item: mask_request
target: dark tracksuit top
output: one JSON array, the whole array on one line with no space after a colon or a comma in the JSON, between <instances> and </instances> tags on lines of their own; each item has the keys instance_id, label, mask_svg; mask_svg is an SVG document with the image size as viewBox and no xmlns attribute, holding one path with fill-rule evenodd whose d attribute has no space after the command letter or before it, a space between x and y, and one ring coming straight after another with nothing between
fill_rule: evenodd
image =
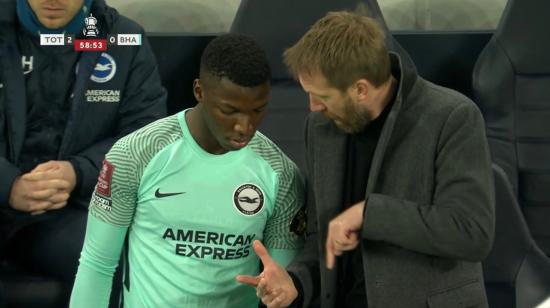
<instances>
[{"instance_id":1,"label":"dark tracksuit top","mask_svg":"<svg viewBox=\"0 0 550 308\"><path fill-rule=\"evenodd\" d=\"M49 54L56 61L75 61L74 75L63 73L49 77L52 88L46 87L47 83L30 82L29 74L40 74L40 66L34 66L33 71L23 74L29 70L28 62L31 56L44 59L45 51L32 45L21 48L22 42L33 43L32 38L22 38L25 32L18 23L13 2L1 3L0 15L0 207L7 207L14 179L30 169L30 161L35 153L37 165L50 159L71 161L77 175L77 185L71 196L70 204L87 207L105 154L118 139L166 114L166 93L161 84L154 57L147 39L142 40L142 46L110 46L106 52L83 52L76 57ZM54 157L48 157L44 152L28 153L35 148L37 132L28 124L35 125L40 116L32 111L32 107L41 107L43 111L50 102L39 101L41 96L46 97L51 89L62 89L58 83L68 83L66 93L58 93L56 98L65 97L66 101L57 102L52 108L59 121L38 124L45 128L53 128L54 134L58 132L57 144L44 151L55 151ZM98 19L99 37L120 33L145 33L140 26L106 5L103 0L95 0L90 13ZM52 127L60 122L66 123L63 127ZM68 114L64 115L58 111L66 110ZM47 48L55 48L55 46L37 46ZM21 54L28 51L35 54ZM42 89L34 89L40 84Z\"/></svg>"}]
</instances>

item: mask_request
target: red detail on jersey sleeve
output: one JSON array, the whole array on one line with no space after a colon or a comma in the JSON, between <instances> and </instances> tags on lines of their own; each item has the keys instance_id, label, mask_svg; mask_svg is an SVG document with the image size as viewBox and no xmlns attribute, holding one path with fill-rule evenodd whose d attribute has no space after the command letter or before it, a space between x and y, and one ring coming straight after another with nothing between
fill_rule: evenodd
<instances>
[{"instance_id":1,"label":"red detail on jersey sleeve","mask_svg":"<svg viewBox=\"0 0 550 308\"><path fill-rule=\"evenodd\" d=\"M113 164L104 159L103 164L101 170L99 174L98 180L96 188L96 192L104 196L109 197L111 196L111 186L112 176L115 168Z\"/></svg>"}]
</instances>

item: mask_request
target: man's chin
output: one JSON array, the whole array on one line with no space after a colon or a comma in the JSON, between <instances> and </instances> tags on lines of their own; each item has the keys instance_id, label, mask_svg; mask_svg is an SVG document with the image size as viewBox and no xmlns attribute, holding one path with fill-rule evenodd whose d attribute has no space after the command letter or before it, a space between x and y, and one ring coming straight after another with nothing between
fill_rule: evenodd
<instances>
[{"instance_id":1,"label":"man's chin","mask_svg":"<svg viewBox=\"0 0 550 308\"><path fill-rule=\"evenodd\" d=\"M250 140L242 141L233 140L229 140L227 144L228 145L226 148L231 151L237 151L247 146Z\"/></svg>"},{"instance_id":2,"label":"man's chin","mask_svg":"<svg viewBox=\"0 0 550 308\"><path fill-rule=\"evenodd\" d=\"M339 129L342 131L347 134L354 134L358 133L362 131L366 125L358 126L360 125L354 126L352 126L348 124L345 124L339 121L334 121L334 122L338 129Z\"/></svg>"},{"instance_id":3,"label":"man's chin","mask_svg":"<svg viewBox=\"0 0 550 308\"><path fill-rule=\"evenodd\" d=\"M43 19L39 21L43 24L43 26L51 30L56 30L61 28L66 25L63 20L56 18L43 18Z\"/></svg>"}]
</instances>

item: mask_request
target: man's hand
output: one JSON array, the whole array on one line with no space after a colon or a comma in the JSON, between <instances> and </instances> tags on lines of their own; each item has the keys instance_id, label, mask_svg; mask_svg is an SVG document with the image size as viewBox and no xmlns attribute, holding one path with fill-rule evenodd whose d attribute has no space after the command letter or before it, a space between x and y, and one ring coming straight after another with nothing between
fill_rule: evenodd
<instances>
[{"instance_id":1,"label":"man's hand","mask_svg":"<svg viewBox=\"0 0 550 308\"><path fill-rule=\"evenodd\" d=\"M70 162L66 161L48 161L48 162L40 164L37 166L30 172L31 174L39 172L50 171L59 171L51 175L53 175L60 179L67 181L69 183L69 187L66 191L70 194L76 185L76 173L73 166Z\"/></svg>"},{"instance_id":2,"label":"man's hand","mask_svg":"<svg viewBox=\"0 0 550 308\"><path fill-rule=\"evenodd\" d=\"M10 206L15 209L20 211L29 212L34 215L43 213L48 210L60 209L66 205L72 191L76 184L76 174L71 163L67 161L51 161L41 164L36 167L30 172L16 179L12 187L9 202Z\"/></svg>"},{"instance_id":3,"label":"man's hand","mask_svg":"<svg viewBox=\"0 0 550 308\"><path fill-rule=\"evenodd\" d=\"M352 206L330 221L328 231L326 242L326 264L328 269L333 269L335 262L335 257L341 255L345 251L349 251L355 249L359 243L359 232L362 226L365 201L362 201Z\"/></svg>"},{"instance_id":4,"label":"man's hand","mask_svg":"<svg viewBox=\"0 0 550 308\"><path fill-rule=\"evenodd\" d=\"M32 214L41 214L47 210L60 208L66 205L69 194L66 190L71 186L66 180L59 179L57 175L51 173L55 171L45 171L32 174L28 173L16 179L12 187L9 201L9 205L13 208L20 211L29 212Z\"/></svg>"},{"instance_id":5,"label":"man's hand","mask_svg":"<svg viewBox=\"0 0 550 308\"><path fill-rule=\"evenodd\" d=\"M287 307L297 298L298 294L297 290L290 276L285 269L278 265L269 255L266 249L259 240L255 240L252 247L261 260L264 268L262 273L257 276L239 275L235 278L238 282L246 284L256 288L256 294L268 308L272 308Z\"/></svg>"}]
</instances>

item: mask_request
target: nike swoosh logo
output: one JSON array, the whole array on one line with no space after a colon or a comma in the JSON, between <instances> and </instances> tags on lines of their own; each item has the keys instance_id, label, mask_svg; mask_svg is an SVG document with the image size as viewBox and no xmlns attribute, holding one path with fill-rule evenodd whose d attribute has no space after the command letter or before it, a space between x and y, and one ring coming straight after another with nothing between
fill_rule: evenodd
<instances>
[{"instance_id":1,"label":"nike swoosh logo","mask_svg":"<svg viewBox=\"0 0 550 308\"><path fill-rule=\"evenodd\" d=\"M162 198L172 196L183 194L185 194L185 192L167 193L162 193L160 192L160 188L158 188L155 192L155 197L158 198Z\"/></svg>"}]
</instances>

